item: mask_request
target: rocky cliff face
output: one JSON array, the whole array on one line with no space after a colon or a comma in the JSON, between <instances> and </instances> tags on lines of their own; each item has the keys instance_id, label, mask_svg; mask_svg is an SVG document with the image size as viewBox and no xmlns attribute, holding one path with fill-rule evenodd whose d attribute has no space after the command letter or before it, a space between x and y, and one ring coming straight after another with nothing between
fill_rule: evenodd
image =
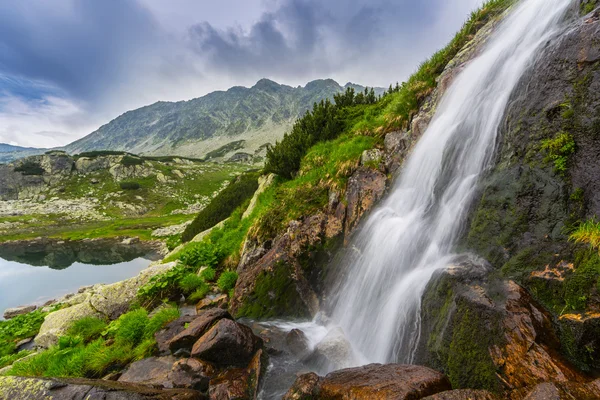
<instances>
[{"instance_id":1,"label":"rocky cliff face","mask_svg":"<svg viewBox=\"0 0 600 400\"><path fill-rule=\"evenodd\" d=\"M497 392L511 393L512 398L522 398L530 388L539 385L527 398L596 398L597 390L588 380L599 368L600 335L598 313L600 302L597 283L600 277L600 259L597 252L569 241L569 235L580 222L600 215L600 174L598 160L600 153L600 32L599 12L595 11L582 16L572 16L572 22L559 41L547 49L523 79L514 94L502 127L496 165L482 183L480 199L474 207L461 247L486 259L464 263L432 279L423 300L421 341L415 361L447 373L454 387L484 388ZM580 9L589 11L595 7L595 2L583 2Z\"/></svg>"},{"instance_id":2,"label":"rocky cliff face","mask_svg":"<svg viewBox=\"0 0 600 400\"><path fill-rule=\"evenodd\" d=\"M600 260L598 253L568 241L569 235L579 222L600 216L600 113L600 14L596 11L574 20L559 42L544 54L524 78L514 94L503 125L496 166L483 183L480 202L475 206L465 240L465 246L486 258L503 277L517 281L551 312L553 320L558 324L562 352L573 362L585 370L599 369L600 334L597 316L600 306L597 283L600 276ZM563 142L562 150L552 150L547 144Z\"/></svg>"}]
</instances>

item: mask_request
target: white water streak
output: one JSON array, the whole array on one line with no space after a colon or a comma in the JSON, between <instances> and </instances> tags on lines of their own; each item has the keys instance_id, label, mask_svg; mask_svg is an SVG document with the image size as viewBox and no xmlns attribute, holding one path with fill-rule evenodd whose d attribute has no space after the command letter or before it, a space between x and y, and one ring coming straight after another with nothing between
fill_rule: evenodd
<instances>
[{"instance_id":1,"label":"white water streak","mask_svg":"<svg viewBox=\"0 0 600 400\"><path fill-rule=\"evenodd\" d=\"M496 29L481 54L458 75L442 99L431 123L408 160L389 197L368 220L353 244L361 253L348 264L346 276L332 300L332 318L336 325L341 326L358 356L356 364L372 362L411 362L420 333L420 301L426 286L435 270L447 266L481 176L491 165L497 141L497 136L510 96L519 80L547 42L558 34L563 18L570 4L570 0L522 0Z\"/></svg>"}]
</instances>

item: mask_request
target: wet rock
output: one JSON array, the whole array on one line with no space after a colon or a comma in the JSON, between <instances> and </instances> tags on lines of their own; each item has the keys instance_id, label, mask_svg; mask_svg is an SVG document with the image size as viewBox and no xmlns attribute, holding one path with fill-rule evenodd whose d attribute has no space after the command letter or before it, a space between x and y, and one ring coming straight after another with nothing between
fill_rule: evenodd
<instances>
[{"instance_id":1,"label":"wet rock","mask_svg":"<svg viewBox=\"0 0 600 400\"><path fill-rule=\"evenodd\" d=\"M132 363L122 375L118 379L119 382L135 383L160 388L174 388L169 376L176 358L169 356L165 357L151 357Z\"/></svg>"},{"instance_id":2,"label":"wet rock","mask_svg":"<svg viewBox=\"0 0 600 400\"><path fill-rule=\"evenodd\" d=\"M423 398L423 400L501 400L500 397L487 391L483 390L460 389L458 390L454 390L441 392L427 397Z\"/></svg>"},{"instance_id":3,"label":"wet rock","mask_svg":"<svg viewBox=\"0 0 600 400\"><path fill-rule=\"evenodd\" d=\"M181 349L191 349L194 344L215 324L222 319L232 319L231 315L226 310L220 309L210 309L197 316L190 321L188 327L184 329L169 340L167 344L171 352L174 353Z\"/></svg>"},{"instance_id":4,"label":"wet rock","mask_svg":"<svg viewBox=\"0 0 600 400\"><path fill-rule=\"evenodd\" d=\"M296 400L319 399L321 378L315 373L307 373L299 376L296 380L293 385L284 396L281 400Z\"/></svg>"},{"instance_id":5,"label":"wet rock","mask_svg":"<svg viewBox=\"0 0 600 400\"><path fill-rule=\"evenodd\" d=\"M11 308L6 309L3 315L5 320L6 319L10 319L16 317L16 316L26 314L34 311L38 308L37 307L36 305L30 305L26 306L22 306Z\"/></svg>"},{"instance_id":6,"label":"wet rock","mask_svg":"<svg viewBox=\"0 0 600 400\"><path fill-rule=\"evenodd\" d=\"M376 202L382 198L386 188L387 178L385 174L375 170L364 168L359 168L349 179L347 187L347 213L345 230L347 238L358 224L364 214L373 207Z\"/></svg>"},{"instance_id":7,"label":"wet rock","mask_svg":"<svg viewBox=\"0 0 600 400\"><path fill-rule=\"evenodd\" d=\"M173 338L186 329L186 325L193 321L195 318L195 316L186 315L181 317L176 320L169 323L162 329L155 334L155 339L157 343L160 355L170 355L169 343Z\"/></svg>"},{"instance_id":8,"label":"wet rock","mask_svg":"<svg viewBox=\"0 0 600 400\"><path fill-rule=\"evenodd\" d=\"M193 358L189 358L187 359L182 359L174 363L171 371L169 375L169 380L175 388L182 388L198 390L204 392L208 391L210 378L216 375L216 370L212 365Z\"/></svg>"},{"instance_id":9,"label":"wet rock","mask_svg":"<svg viewBox=\"0 0 600 400\"><path fill-rule=\"evenodd\" d=\"M0 377L0 398L15 400L37 400L42 399L65 400L94 400L98 399L109 400L206 400L206 396L197 391L182 389L173 389L163 390L135 384L99 380L77 379L54 379L11 377Z\"/></svg>"},{"instance_id":10,"label":"wet rock","mask_svg":"<svg viewBox=\"0 0 600 400\"><path fill-rule=\"evenodd\" d=\"M586 366L590 366L594 369L600 369L600 313L573 314L566 314L559 317L558 321L562 334L571 339L566 347L571 354L576 356L577 359Z\"/></svg>"},{"instance_id":11,"label":"wet rock","mask_svg":"<svg viewBox=\"0 0 600 400\"><path fill-rule=\"evenodd\" d=\"M407 132L399 131L391 132L386 135L384 141L385 153L385 164L388 171L393 172L397 171L401 165L411 146L411 140L410 136Z\"/></svg>"},{"instance_id":12,"label":"wet rock","mask_svg":"<svg viewBox=\"0 0 600 400\"><path fill-rule=\"evenodd\" d=\"M424 294L422 306L422 333L415 360L419 364L433 366L447 373L456 389L472 387L498 391L528 387L548 381L563 382L582 382L586 379L560 355L560 342L555 332L552 317L538 305L524 289L513 281L494 280L487 277L489 270L485 263L470 265L463 259L463 268L456 266L433 277Z\"/></svg>"},{"instance_id":13,"label":"wet rock","mask_svg":"<svg viewBox=\"0 0 600 400\"><path fill-rule=\"evenodd\" d=\"M384 148L387 153L395 153L404 151L408 149L410 145L410 138L407 132L397 131L387 133L384 139Z\"/></svg>"},{"instance_id":14,"label":"wet rock","mask_svg":"<svg viewBox=\"0 0 600 400\"><path fill-rule=\"evenodd\" d=\"M428 127L431 120L431 115L427 114L420 114L414 118L411 125L411 129L412 137L417 140L424 134Z\"/></svg>"},{"instance_id":15,"label":"wet rock","mask_svg":"<svg viewBox=\"0 0 600 400\"><path fill-rule=\"evenodd\" d=\"M295 357L301 360L307 356L310 352L310 348L308 339L304 333L304 332L298 329L292 329L286 336L286 343L289 349Z\"/></svg>"},{"instance_id":16,"label":"wet rock","mask_svg":"<svg viewBox=\"0 0 600 400\"><path fill-rule=\"evenodd\" d=\"M236 365L246 365L252 358L256 351L262 347L262 340L253 334L252 330L246 326L235 322L229 319L221 319L196 342L192 349L192 356L203 360L212 363L225 366Z\"/></svg>"},{"instance_id":17,"label":"wet rock","mask_svg":"<svg viewBox=\"0 0 600 400\"><path fill-rule=\"evenodd\" d=\"M357 400L398 399L418 399L451 389L449 381L443 374L428 368L420 366L391 364L384 365L378 364L371 364L362 367L345 369L333 372L318 380L314 374L310 374L299 377L284 399L303 399L307 398L324 399L350 399ZM311 397L302 397L305 393L310 393Z\"/></svg>"},{"instance_id":18,"label":"wet rock","mask_svg":"<svg viewBox=\"0 0 600 400\"><path fill-rule=\"evenodd\" d=\"M313 353L309 359L323 365L327 365L336 368L343 368L352 364L352 349L350 344L346 338L344 333L341 328L337 328L330 331L321 342L317 344Z\"/></svg>"},{"instance_id":19,"label":"wet rock","mask_svg":"<svg viewBox=\"0 0 600 400\"><path fill-rule=\"evenodd\" d=\"M250 362L247 368L244 369L240 368L228 369L210 381L209 395L211 400L231 400L235 399L244 400L256 400L264 372L266 368L266 360L263 354L262 350L258 350Z\"/></svg>"},{"instance_id":20,"label":"wet rock","mask_svg":"<svg viewBox=\"0 0 600 400\"><path fill-rule=\"evenodd\" d=\"M196 306L196 310L198 313L204 310L212 308L218 308L227 309L228 299L228 294L222 294L217 296L208 296L202 300L198 302Z\"/></svg>"}]
</instances>

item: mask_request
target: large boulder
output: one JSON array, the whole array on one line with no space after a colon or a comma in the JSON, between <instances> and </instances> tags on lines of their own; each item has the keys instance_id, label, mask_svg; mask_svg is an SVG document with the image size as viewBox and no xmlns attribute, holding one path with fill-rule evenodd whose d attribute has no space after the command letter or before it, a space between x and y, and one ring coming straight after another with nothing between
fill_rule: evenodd
<instances>
[{"instance_id":1,"label":"large boulder","mask_svg":"<svg viewBox=\"0 0 600 400\"><path fill-rule=\"evenodd\" d=\"M453 266L433 277L424 294L421 315L422 324L421 339L417 349L415 363L429 366L445 373L455 389L468 388L484 389L495 392L528 387L548 381L565 382L583 382L586 378L560 355L560 342L554 328L552 317L520 286L512 281L490 278L490 265L482 260L467 255L458 258Z\"/></svg>"},{"instance_id":2,"label":"large boulder","mask_svg":"<svg viewBox=\"0 0 600 400\"><path fill-rule=\"evenodd\" d=\"M253 334L252 330L246 326L235 322L229 319L221 319L196 342L192 349L192 356L218 365L225 366L237 365L242 366L247 365L254 355L263 345L262 340Z\"/></svg>"},{"instance_id":3,"label":"large boulder","mask_svg":"<svg viewBox=\"0 0 600 400\"><path fill-rule=\"evenodd\" d=\"M151 357L132 363L118 379L119 382L123 382L139 384L159 388L180 388L198 390L204 392L208 391L210 378L217 373L214 367L199 360L193 359L182 359L178 360L174 357L170 356L164 357Z\"/></svg>"},{"instance_id":4,"label":"large boulder","mask_svg":"<svg viewBox=\"0 0 600 400\"><path fill-rule=\"evenodd\" d=\"M174 353L181 349L191 349L194 344L215 324L222 319L227 319L232 320L231 315L225 310L219 308L215 308L203 312L192 320L190 322L188 326L169 340L168 345L171 352Z\"/></svg>"},{"instance_id":5,"label":"large boulder","mask_svg":"<svg viewBox=\"0 0 600 400\"><path fill-rule=\"evenodd\" d=\"M327 366L329 370L334 369L338 369L347 367L353 364L353 357L352 348L341 328L337 328L331 330L316 346L309 359L321 365Z\"/></svg>"},{"instance_id":6,"label":"large boulder","mask_svg":"<svg viewBox=\"0 0 600 400\"><path fill-rule=\"evenodd\" d=\"M176 389L162 390L141 385L101 380L75 379L55 379L12 377L0 377L0 399L21 400L37 400L41 399L64 400L90 400L94 399L113 400L204 400L208 398L200 392L183 389Z\"/></svg>"},{"instance_id":7,"label":"large boulder","mask_svg":"<svg viewBox=\"0 0 600 400\"><path fill-rule=\"evenodd\" d=\"M367 400L388 399L407 400L418 399L451 389L448 379L442 374L426 367L410 365L389 364L385 365L377 364L371 364L365 366L340 370L331 373L323 378L319 378L314 374L301 375L285 397L286 400L299 399L338 399Z\"/></svg>"},{"instance_id":8,"label":"large boulder","mask_svg":"<svg viewBox=\"0 0 600 400\"><path fill-rule=\"evenodd\" d=\"M50 313L46 316L38 334L35 338L36 345L47 348L58 343L58 339L66 334L68 330L75 321L88 317L102 318L106 317L93 308L88 301Z\"/></svg>"},{"instance_id":9,"label":"large boulder","mask_svg":"<svg viewBox=\"0 0 600 400\"><path fill-rule=\"evenodd\" d=\"M158 346L159 354L164 356L165 355L169 355L171 352L169 346L170 341L177 335L185 330L187 325L195 319L195 316L187 315L179 318L169 323L160 330L161 331L156 332L154 336Z\"/></svg>"},{"instance_id":10,"label":"large boulder","mask_svg":"<svg viewBox=\"0 0 600 400\"><path fill-rule=\"evenodd\" d=\"M97 171L102 170L108 170L113 162L118 157L114 156L101 156L97 157L81 157L76 160L75 164L75 168L78 172L82 174L86 174Z\"/></svg>"},{"instance_id":11,"label":"large boulder","mask_svg":"<svg viewBox=\"0 0 600 400\"><path fill-rule=\"evenodd\" d=\"M57 343L59 337L65 334L74 321L87 317L115 319L128 310L130 305L135 299L140 288L150 281L152 277L167 271L175 267L176 262L164 264L155 264L143 270L135 277L109 285L96 285L88 292L73 296L80 302L69 307L58 310L47 315L35 340L36 344L43 347L49 347Z\"/></svg>"}]
</instances>

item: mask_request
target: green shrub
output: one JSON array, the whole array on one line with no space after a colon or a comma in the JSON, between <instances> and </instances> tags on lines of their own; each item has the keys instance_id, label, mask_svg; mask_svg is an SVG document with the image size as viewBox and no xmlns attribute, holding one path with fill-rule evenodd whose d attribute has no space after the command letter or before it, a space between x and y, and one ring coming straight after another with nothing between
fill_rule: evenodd
<instances>
[{"instance_id":1,"label":"green shrub","mask_svg":"<svg viewBox=\"0 0 600 400\"><path fill-rule=\"evenodd\" d=\"M136 157L129 155L125 155L122 159L120 163L124 166L128 167L131 166L143 165L144 164L144 160L138 157Z\"/></svg>"},{"instance_id":2,"label":"green shrub","mask_svg":"<svg viewBox=\"0 0 600 400\"><path fill-rule=\"evenodd\" d=\"M20 165L14 168L14 172L20 172L24 175L31 176L40 176L45 172L40 163L35 162L31 161L25 161Z\"/></svg>"},{"instance_id":3,"label":"green shrub","mask_svg":"<svg viewBox=\"0 0 600 400\"><path fill-rule=\"evenodd\" d=\"M166 245L169 251L171 251L178 247L178 246L182 244L181 237L180 235L172 235L174 236L169 236L166 241Z\"/></svg>"},{"instance_id":4,"label":"green shrub","mask_svg":"<svg viewBox=\"0 0 600 400\"><path fill-rule=\"evenodd\" d=\"M193 292L201 286L204 282L201 277L194 273L189 273L180 280L179 285L182 290L184 294L189 294Z\"/></svg>"},{"instance_id":5,"label":"green shrub","mask_svg":"<svg viewBox=\"0 0 600 400\"><path fill-rule=\"evenodd\" d=\"M253 196L258 187L258 173L246 173L239 177L222 191L200 212L189 226L185 230L181 237L183 242L190 242L195 236L204 231L211 228L231 215L232 212Z\"/></svg>"},{"instance_id":6,"label":"green shrub","mask_svg":"<svg viewBox=\"0 0 600 400\"><path fill-rule=\"evenodd\" d=\"M124 181L119 184L121 189L124 190L137 190L141 187L139 183L134 181Z\"/></svg>"},{"instance_id":7,"label":"green shrub","mask_svg":"<svg viewBox=\"0 0 600 400\"><path fill-rule=\"evenodd\" d=\"M566 173L570 156L576 152L576 144L573 138L569 133L563 132L559 132L554 138L542 141L542 149L547 151L548 153L546 160L554 162L555 171L563 176Z\"/></svg>"},{"instance_id":8,"label":"green shrub","mask_svg":"<svg viewBox=\"0 0 600 400\"><path fill-rule=\"evenodd\" d=\"M216 276L216 272L213 268L209 267L208 267L201 271L200 276L203 280L207 282L211 282L215 280Z\"/></svg>"},{"instance_id":9,"label":"green shrub","mask_svg":"<svg viewBox=\"0 0 600 400\"><path fill-rule=\"evenodd\" d=\"M204 282L189 296L188 296L187 300L194 303L199 301L205 298L208 293L209 293L210 289L209 285Z\"/></svg>"},{"instance_id":10,"label":"green shrub","mask_svg":"<svg viewBox=\"0 0 600 400\"><path fill-rule=\"evenodd\" d=\"M24 339L32 337L38 333L41 326L47 314L37 310L28 314L20 315L7 321L0 321L0 358L14 354L16 351L16 343Z\"/></svg>"},{"instance_id":11,"label":"green shrub","mask_svg":"<svg viewBox=\"0 0 600 400\"><path fill-rule=\"evenodd\" d=\"M80 158L84 157L87 158L93 158L107 156L113 156L127 155L128 153L121 151L99 150L97 151L83 152L77 155L76 157Z\"/></svg>"},{"instance_id":12,"label":"green shrub","mask_svg":"<svg viewBox=\"0 0 600 400\"><path fill-rule=\"evenodd\" d=\"M238 274L234 271L224 271L219 278L217 282L217 285L222 292L226 293L235 287L236 282L238 278Z\"/></svg>"},{"instance_id":13,"label":"green shrub","mask_svg":"<svg viewBox=\"0 0 600 400\"><path fill-rule=\"evenodd\" d=\"M68 330L67 334L74 337L80 337L86 342L93 340L98 338L107 327L107 323L103 320L98 318L91 317L87 317L74 322Z\"/></svg>"},{"instance_id":14,"label":"green shrub","mask_svg":"<svg viewBox=\"0 0 600 400\"><path fill-rule=\"evenodd\" d=\"M173 298L180 294L179 291L179 283L185 275L191 272L191 270L180 265L161 274L152 277L149 282L138 290L138 297L141 302L145 304L153 304L156 300Z\"/></svg>"},{"instance_id":15,"label":"green shrub","mask_svg":"<svg viewBox=\"0 0 600 400\"><path fill-rule=\"evenodd\" d=\"M179 258L182 263L188 266L198 268L205 266L211 268L217 266L222 256L220 250L215 246L210 243L204 241L202 242L192 243L185 248L180 254Z\"/></svg>"}]
</instances>

